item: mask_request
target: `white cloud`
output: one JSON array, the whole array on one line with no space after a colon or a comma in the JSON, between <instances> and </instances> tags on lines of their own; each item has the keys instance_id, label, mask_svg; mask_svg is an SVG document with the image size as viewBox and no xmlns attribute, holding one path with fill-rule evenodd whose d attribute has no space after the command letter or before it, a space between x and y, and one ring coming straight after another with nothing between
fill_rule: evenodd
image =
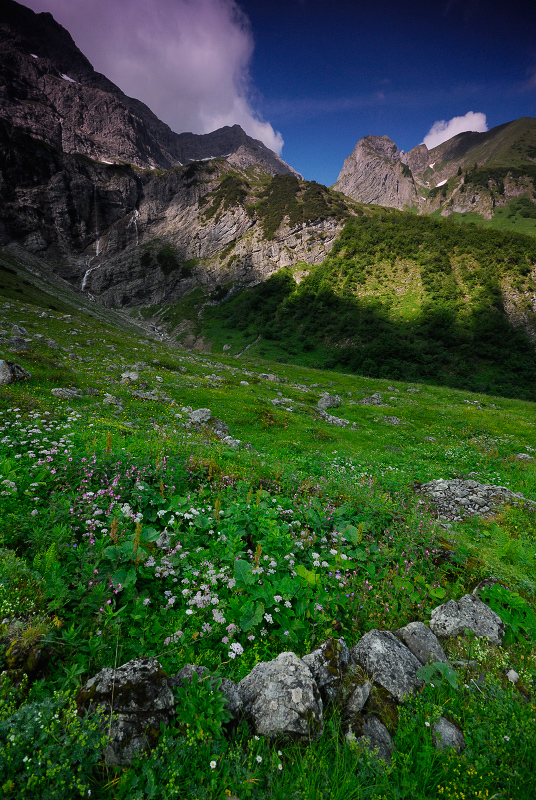
<instances>
[{"instance_id":1,"label":"white cloud","mask_svg":"<svg viewBox=\"0 0 536 800\"><path fill-rule=\"evenodd\" d=\"M431 149L460 133L468 131L484 132L488 130L485 113L469 111L463 116L454 117L448 121L443 120L437 121L433 124L428 134L424 137L423 142L429 149Z\"/></svg>"},{"instance_id":2,"label":"white cloud","mask_svg":"<svg viewBox=\"0 0 536 800\"><path fill-rule=\"evenodd\" d=\"M270 148L280 153L283 146L283 136L255 112L249 67L254 47L253 38L248 19L234 0L90 0L24 0L34 11L48 11L68 30L95 68L116 83L126 94L140 99L176 132L206 133L225 125L239 124L249 135L261 140Z\"/></svg>"}]
</instances>

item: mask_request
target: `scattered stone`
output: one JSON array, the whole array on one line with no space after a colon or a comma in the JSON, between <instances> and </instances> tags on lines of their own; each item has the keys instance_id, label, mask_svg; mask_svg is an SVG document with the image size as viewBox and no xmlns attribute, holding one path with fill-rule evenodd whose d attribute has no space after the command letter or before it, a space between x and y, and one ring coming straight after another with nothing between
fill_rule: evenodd
<instances>
[{"instance_id":1,"label":"scattered stone","mask_svg":"<svg viewBox=\"0 0 536 800\"><path fill-rule=\"evenodd\" d=\"M382 418L383 423L393 425L398 425L402 424L402 420L395 416L386 416Z\"/></svg>"},{"instance_id":2,"label":"scattered stone","mask_svg":"<svg viewBox=\"0 0 536 800\"><path fill-rule=\"evenodd\" d=\"M139 374L134 371L126 371L121 374L121 384L127 386L139 380Z\"/></svg>"},{"instance_id":3,"label":"scattered stone","mask_svg":"<svg viewBox=\"0 0 536 800\"><path fill-rule=\"evenodd\" d=\"M515 684L520 680L520 676L519 675L515 670L511 669L506 673L506 675L507 679L514 684Z\"/></svg>"},{"instance_id":4,"label":"scattered stone","mask_svg":"<svg viewBox=\"0 0 536 800\"><path fill-rule=\"evenodd\" d=\"M259 373L257 378L268 380L274 382L279 383L282 381L281 380L277 375L269 373Z\"/></svg>"},{"instance_id":5,"label":"scattered stone","mask_svg":"<svg viewBox=\"0 0 536 800\"><path fill-rule=\"evenodd\" d=\"M396 453L402 453L404 452L402 448L395 446L386 446L385 449Z\"/></svg>"},{"instance_id":6,"label":"scattered stone","mask_svg":"<svg viewBox=\"0 0 536 800\"><path fill-rule=\"evenodd\" d=\"M59 399L71 399L75 398L82 397L82 391L78 389L74 388L52 388L51 392L53 396Z\"/></svg>"},{"instance_id":7,"label":"scattered stone","mask_svg":"<svg viewBox=\"0 0 536 800\"><path fill-rule=\"evenodd\" d=\"M223 346L223 351L229 351L231 349L231 345L227 344L226 344L224 345Z\"/></svg>"},{"instance_id":8,"label":"scattered stone","mask_svg":"<svg viewBox=\"0 0 536 800\"><path fill-rule=\"evenodd\" d=\"M381 631L374 629L365 634L356 645L350 649L350 656L358 664L372 677L373 681L381 685L400 702L404 702L405 697L421 686L423 682L416 677L416 672L422 665L412 652L390 631Z\"/></svg>"},{"instance_id":9,"label":"scattered stone","mask_svg":"<svg viewBox=\"0 0 536 800\"><path fill-rule=\"evenodd\" d=\"M339 694L344 676L348 673L350 658L350 654L344 638L336 639L330 638L309 654L304 656L302 660L309 668L325 702L335 700Z\"/></svg>"},{"instance_id":10,"label":"scattered stone","mask_svg":"<svg viewBox=\"0 0 536 800\"><path fill-rule=\"evenodd\" d=\"M59 349L59 345L54 340L50 338L46 338L45 340L45 344L51 349Z\"/></svg>"},{"instance_id":11,"label":"scattered stone","mask_svg":"<svg viewBox=\"0 0 536 800\"><path fill-rule=\"evenodd\" d=\"M27 330L23 327L16 324L14 324L11 329L11 333L10 331L12 337L29 337L30 335Z\"/></svg>"},{"instance_id":12,"label":"scattered stone","mask_svg":"<svg viewBox=\"0 0 536 800\"><path fill-rule=\"evenodd\" d=\"M459 754L465 747L465 741L463 733L443 716L432 725L432 734L434 745L438 750L444 750L448 748L453 748Z\"/></svg>"},{"instance_id":13,"label":"scattered stone","mask_svg":"<svg viewBox=\"0 0 536 800\"><path fill-rule=\"evenodd\" d=\"M514 493L505 487L479 483L475 480L452 479L452 480L437 479L419 486L418 491L427 495L432 501L438 511L439 519L444 521L451 520L460 521L465 517L469 517L481 514L488 514L498 507L506 502L517 501L536 509L536 503L526 498L520 493Z\"/></svg>"},{"instance_id":14,"label":"scattered stone","mask_svg":"<svg viewBox=\"0 0 536 800\"><path fill-rule=\"evenodd\" d=\"M102 403L104 405L122 406L122 402L121 398L119 398L108 393L105 393Z\"/></svg>"},{"instance_id":15,"label":"scattered stone","mask_svg":"<svg viewBox=\"0 0 536 800\"><path fill-rule=\"evenodd\" d=\"M270 662L260 662L253 668L252 672L240 681L238 688L246 717L251 721L257 734L271 738L285 736L295 739L310 741L318 739L323 731L323 705L319 690L308 666L292 652L284 652Z\"/></svg>"},{"instance_id":16,"label":"scattered stone","mask_svg":"<svg viewBox=\"0 0 536 800\"><path fill-rule=\"evenodd\" d=\"M99 396L101 395L101 391L95 388L87 387L83 390L85 394L91 396Z\"/></svg>"},{"instance_id":17,"label":"scattered stone","mask_svg":"<svg viewBox=\"0 0 536 800\"><path fill-rule=\"evenodd\" d=\"M18 381L31 379L31 374L17 363L0 359L0 387L5 386Z\"/></svg>"},{"instance_id":18,"label":"scattered stone","mask_svg":"<svg viewBox=\"0 0 536 800\"><path fill-rule=\"evenodd\" d=\"M207 408L202 408L191 412L189 416L190 416L190 421L194 424L199 424L208 423L211 418L211 410Z\"/></svg>"},{"instance_id":19,"label":"scattered stone","mask_svg":"<svg viewBox=\"0 0 536 800\"><path fill-rule=\"evenodd\" d=\"M430 436L426 436L422 438L424 439L422 440L430 442L435 442L437 441L436 437Z\"/></svg>"},{"instance_id":20,"label":"scattered stone","mask_svg":"<svg viewBox=\"0 0 536 800\"><path fill-rule=\"evenodd\" d=\"M471 594L466 594L458 602L451 600L433 609L431 613L430 628L437 636L452 638L464 634L466 629L472 631L479 637L488 638L491 643L497 645L501 643L505 630L505 625L499 616L488 606L477 597Z\"/></svg>"},{"instance_id":21,"label":"scattered stone","mask_svg":"<svg viewBox=\"0 0 536 800\"><path fill-rule=\"evenodd\" d=\"M319 409L326 410L330 408L336 408L340 406L342 402L342 398L338 395L330 395L329 393L325 393L319 398L317 405Z\"/></svg>"},{"instance_id":22,"label":"scattered stone","mask_svg":"<svg viewBox=\"0 0 536 800\"><path fill-rule=\"evenodd\" d=\"M515 460L524 461L530 461L534 460L534 457L528 454L524 453L519 453L514 456Z\"/></svg>"},{"instance_id":23,"label":"scattered stone","mask_svg":"<svg viewBox=\"0 0 536 800\"><path fill-rule=\"evenodd\" d=\"M105 752L105 763L112 766L128 765L138 752L147 750L156 744L160 729L160 722L167 724L171 721L174 710L174 697L159 662L153 658L139 658L128 662L116 669L105 668L87 682L78 694L77 701L78 708L99 711L108 737Z\"/></svg>"},{"instance_id":24,"label":"scattered stone","mask_svg":"<svg viewBox=\"0 0 536 800\"><path fill-rule=\"evenodd\" d=\"M383 405L382 398L380 393L374 393L372 396L364 398L357 403L360 405L374 405L379 406Z\"/></svg>"},{"instance_id":25,"label":"scattered stone","mask_svg":"<svg viewBox=\"0 0 536 800\"><path fill-rule=\"evenodd\" d=\"M28 344L26 340L22 338L18 337L14 337L7 340L7 348L11 351L28 351Z\"/></svg>"},{"instance_id":26,"label":"scattered stone","mask_svg":"<svg viewBox=\"0 0 536 800\"><path fill-rule=\"evenodd\" d=\"M410 387L405 390L409 393L417 393L421 391L417 388Z\"/></svg>"},{"instance_id":27,"label":"scattered stone","mask_svg":"<svg viewBox=\"0 0 536 800\"><path fill-rule=\"evenodd\" d=\"M449 663L444 651L439 641L430 628L420 621L413 621L394 632L403 642L406 646L422 664L435 663Z\"/></svg>"},{"instance_id":28,"label":"scattered stone","mask_svg":"<svg viewBox=\"0 0 536 800\"><path fill-rule=\"evenodd\" d=\"M212 429L217 436L222 439L230 435L230 430L226 423L219 419L213 419L211 425Z\"/></svg>"},{"instance_id":29,"label":"scattered stone","mask_svg":"<svg viewBox=\"0 0 536 800\"><path fill-rule=\"evenodd\" d=\"M248 386L250 385L248 381L242 380L244 381L240 381L240 385L243 386Z\"/></svg>"}]
</instances>

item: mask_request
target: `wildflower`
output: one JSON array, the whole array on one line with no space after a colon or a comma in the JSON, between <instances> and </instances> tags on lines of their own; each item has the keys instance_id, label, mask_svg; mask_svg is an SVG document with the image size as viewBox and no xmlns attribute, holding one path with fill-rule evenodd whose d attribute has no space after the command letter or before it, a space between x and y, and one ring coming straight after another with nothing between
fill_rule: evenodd
<instances>
[{"instance_id":1,"label":"wildflower","mask_svg":"<svg viewBox=\"0 0 536 800\"><path fill-rule=\"evenodd\" d=\"M262 757L259 755L256 756L256 761L259 763L263 762L262 761Z\"/></svg>"},{"instance_id":2,"label":"wildflower","mask_svg":"<svg viewBox=\"0 0 536 800\"><path fill-rule=\"evenodd\" d=\"M426 722L424 723L426 727L430 727L430 723L428 721L424 721Z\"/></svg>"},{"instance_id":3,"label":"wildflower","mask_svg":"<svg viewBox=\"0 0 536 800\"><path fill-rule=\"evenodd\" d=\"M278 595L275 595L274 597L274 601L277 603L281 602L282 600L282 596Z\"/></svg>"},{"instance_id":4,"label":"wildflower","mask_svg":"<svg viewBox=\"0 0 536 800\"><path fill-rule=\"evenodd\" d=\"M143 605L146 606L151 602L151 599L149 598L147 598L143 600Z\"/></svg>"},{"instance_id":5,"label":"wildflower","mask_svg":"<svg viewBox=\"0 0 536 800\"><path fill-rule=\"evenodd\" d=\"M508 742L509 740L510 742L510 737L506 735L504 736L504 740Z\"/></svg>"},{"instance_id":6,"label":"wildflower","mask_svg":"<svg viewBox=\"0 0 536 800\"><path fill-rule=\"evenodd\" d=\"M213 759L210 763L211 770L216 768L216 761L214 760Z\"/></svg>"},{"instance_id":7,"label":"wildflower","mask_svg":"<svg viewBox=\"0 0 536 800\"><path fill-rule=\"evenodd\" d=\"M278 765L278 769L280 772L283 768L283 766L280 762Z\"/></svg>"}]
</instances>

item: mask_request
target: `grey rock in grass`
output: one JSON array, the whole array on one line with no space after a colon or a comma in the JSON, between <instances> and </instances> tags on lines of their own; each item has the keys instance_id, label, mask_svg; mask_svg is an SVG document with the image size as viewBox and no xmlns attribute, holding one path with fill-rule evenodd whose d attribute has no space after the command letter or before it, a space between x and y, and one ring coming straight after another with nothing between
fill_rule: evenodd
<instances>
[{"instance_id":1,"label":"grey rock in grass","mask_svg":"<svg viewBox=\"0 0 536 800\"><path fill-rule=\"evenodd\" d=\"M59 399L72 399L82 397L82 391L78 389L74 388L52 388L51 392L53 396Z\"/></svg>"},{"instance_id":2,"label":"grey rock in grass","mask_svg":"<svg viewBox=\"0 0 536 800\"><path fill-rule=\"evenodd\" d=\"M129 765L136 753L150 749L155 745L159 735L161 722L168 724L173 716L175 703L172 691L168 685L166 676L157 660L152 658L137 658L115 669L105 668L87 682L76 697L79 710L86 709L100 712L103 726L107 733L105 752L105 763L112 766Z\"/></svg>"},{"instance_id":3,"label":"grey rock in grass","mask_svg":"<svg viewBox=\"0 0 536 800\"><path fill-rule=\"evenodd\" d=\"M271 738L280 737L309 741L318 739L323 731L323 705L319 689L308 666L292 652L284 652L270 662L260 662L237 686L243 704L244 714L251 722L257 734Z\"/></svg>"},{"instance_id":4,"label":"grey rock in grass","mask_svg":"<svg viewBox=\"0 0 536 800\"><path fill-rule=\"evenodd\" d=\"M11 329L11 333L10 331L12 337L27 337L30 335L27 330L23 327L16 324L14 324Z\"/></svg>"},{"instance_id":5,"label":"grey rock in grass","mask_svg":"<svg viewBox=\"0 0 536 800\"><path fill-rule=\"evenodd\" d=\"M338 395L331 395L328 393L324 393L320 398L317 404L318 408L325 410L332 408L336 408L340 406L342 402L342 398Z\"/></svg>"},{"instance_id":6,"label":"grey rock in grass","mask_svg":"<svg viewBox=\"0 0 536 800\"><path fill-rule=\"evenodd\" d=\"M242 380L244 381L240 381L240 385L243 386L248 386L250 385L248 381Z\"/></svg>"},{"instance_id":7,"label":"grey rock in grass","mask_svg":"<svg viewBox=\"0 0 536 800\"><path fill-rule=\"evenodd\" d=\"M226 423L219 419L212 419L211 425L213 432L221 439L225 437L230 435L230 429Z\"/></svg>"},{"instance_id":8,"label":"grey rock in grass","mask_svg":"<svg viewBox=\"0 0 536 800\"><path fill-rule=\"evenodd\" d=\"M344 677L348 674L350 661L350 653L344 638L337 639L329 638L316 649L302 658L303 662L308 666L321 693L324 701L335 700L340 692Z\"/></svg>"},{"instance_id":9,"label":"grey rock in grass","mask_svg":"<svg viewBox=\"0 0 536 800\"><path fill-rule=\"evenodd\" d=\"M139 373L134 371L126 371L121 374L121 384L127 386L139 380Z\"/></svg>"},{"instance_id":10,"label":"grey rock in grass","mask_svg":"<svg viewBox=\"0 0 536 800\"><path fill-rule=\"evenodd\" d=\"M372 396L363 398L362 400L358 401L358 404L363 405L371 405L382 406L382 397L380 393L374 393Z\"/></svg>"},{"instance_id":11,"label":"grey rock in grass","mask_svg":"<svg viewBox=\"0 0 536 800\"><path fill-rule=\"evenodd\" d=\"M0 387L6 386L18 381L31 379L31 374L17 363L3 360L0 360Z\"/></svg>"},{"instance_id":12,"label":"grey rock in grass","mask_svg":"<svg viewBox=\"0 0 536 800\"><path fill-rule=\"evenodd\" d=\"M88 395L89 396L99 396L101 395L101 391L95 388L90 387L86 387L84 390L84 394Z\"/></svg>"},{"instance_id":13,"label":"grey rock in grass","mask_svg":"<svg viewBox=\"0 0 536 800\"><path fill-rule=\"evenodd\" d=\"M45 344L51 349L59 349L59 345L56 342L56 341L51 338L46 338L45 340Z\"/></svg>"},{"instance_id":14,"label":"grey rock in grass","mask_svg":"<svg viewBox=\"0 0 536 800\"><path fill-rule=\"evenodd\" d=\"M530 455L526 453L519 453L514 456L515 460L524 461L530 461L534 460L533 456Z\"/></svg>"},{"instance_id":15,"label":"grey rock in grass","mask_svg":"<svg viewBox=\"0 0 536 800\"><path fill-rule=\"evenodd\" d=\"M104 405L122 406L122 402L121 398L119 398L108 393L105 393L102 403Z\"/></svg>"},{"instance_id":16,"label":"grey rock in grass","mask_svg":"<svg viewBox=\"0 0 536 800\"><path fill-rule=\"evenodd\" d=\"M20 337L13 337L7 340L7 348L11 351L28 351L28 344L27 340Z\"/></svg>"},{"instance_id":17,"label":"grey rock in grass","mask_svg":"<svg viewBox=\"0 0 536 800\"><path fill-rule=\"evenodd\" d=\"M520 680L520 676L519 675L515 670L511 669L507 671L506 676L507 679L514 684L515 684Z\"/></svg>"},{"instance_id":18,"label":"grey rock in grass","mask_svg":"<svg viewBox=\"0 0 536 800\"><path fill-rule=\"evenodd\" d=\"M436 662L449 663L444 651L439 641L430 628L420 621L413 621L394 632L423 665Z\"/></svg>"},{"instance_id":19,"label":"grey rock in grass","mask_svg":"<svg viewBox=\"0 0 536 800\"><path fill-rule=\"evenodd\" d=\"M363 709L370 695L372 689L372 685L368 680L363 684L355 687L346 704L343 714L345 719L354 720L356 719Z\"/></svg>"},{"instance_id":20,"label":"grey rock in grass","mask_svg":"<svg viewBox=\"0 0 536 800\"><path fill-rule=\"evenodd\" d=\"M451 600L433 609L431 613L430 628L438 636L452 638L463 634L467 628L479 637L486 638L492 643L496 645L501 643L505 630L505 626L499 615L477 597L472 594L466 594L458 602Z\"/></svg>"},{"instance_id":21,"label":"grey rock in grass","mask_svg":"<svg viewBox=\"0 0 536 800\"><path fill-rule=\"evenodd\" d=\"M466 746L465 740L462 732L453 724L444 717L440 717L432 726L432 736L436 749L443 750L450 748L454 749L459 754Z\"/></svg>"},{"instance_id":22,"label":"grey rock in grass","mask_svg":"<svg viewBox=\"0 0 536 800\"><path fill-rule=\"evenodd\" d=\"M320 417L326 422L330 424L334 425L338 427L344 428L350 425L349 421L345 419L336 417L327 413L327 412L321 409L320 408L319 413Z\"/></svg>"},{"instance_id":23,"label":"grey rock in grass","mask_svg":"<svg viewBox=\"0 0 536 800\"><path fill-rule=\"evenodd\" d=\"M383 423L386 424L394 425L398 425L402 424L402 420L399 418L395 416L384 416L382 420Z\"/></svg>"},{"instance_id":24,"label":"grey rock in grass","mask_svg":"<svg viewBox=\"0 0 536 800\"><path fill-rule=\"evenodd\" d=\"M211 418L211 410L207 408L202 408L195 410L190 413L190 421L194 424L203 424L208 422Z\"/></svg>"},{"instance_id":25,"label":"grey rock in grass","mask_svg":"<svg viewBox=\"0 0 536 800\"><path fill-rule=\"evenodd\" d=\"M374 682L380 684L399 702L403 702L406 697L423 684L416 676L416 672L422 665L412 652L390 631L381 631L374 629L364 635L350 650L350 657L371 676Z\"/></svg>"},{"instance_id":26,"label":"grey rock in grass","mask_svg":"<svg viewBox=\"0 0 536 800\"><path fill-rule=\"evenodd\" d=\"M385 725L374 715L371 714L364 717L361 727L362 729L362 735L356 738L351 729L346 733L346 738L349 743L354 742L368 749L374 755L378 758L386 762L391 760L395 748L394 743Z\"/></svg>"}]
</instances>

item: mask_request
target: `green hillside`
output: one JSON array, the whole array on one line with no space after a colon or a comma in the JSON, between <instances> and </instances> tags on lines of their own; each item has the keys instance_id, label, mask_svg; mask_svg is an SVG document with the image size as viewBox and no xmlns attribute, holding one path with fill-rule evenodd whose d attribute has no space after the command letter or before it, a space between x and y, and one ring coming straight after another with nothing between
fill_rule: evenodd
<instances>
[{"instance_id":1,"label":"green hillside","mask_svg":"<svg viewBox=\"0 0 536 800\"><path fill-rule=\"evenodd\" d=\"M283 270L258 287L244 291L227 302L204 309L201 330L218 347L227 342L235 353L250 343L252 353L298 363L339 369L389 379L420 380L536 400L536 361L530 336L536 330L534 312L536 244L532 238L396 212L378 210L350 220L325 263L313 269L297 286L290 272ZM184 298L183 311L189 302Z\"/></svg>"}]
</instances>

